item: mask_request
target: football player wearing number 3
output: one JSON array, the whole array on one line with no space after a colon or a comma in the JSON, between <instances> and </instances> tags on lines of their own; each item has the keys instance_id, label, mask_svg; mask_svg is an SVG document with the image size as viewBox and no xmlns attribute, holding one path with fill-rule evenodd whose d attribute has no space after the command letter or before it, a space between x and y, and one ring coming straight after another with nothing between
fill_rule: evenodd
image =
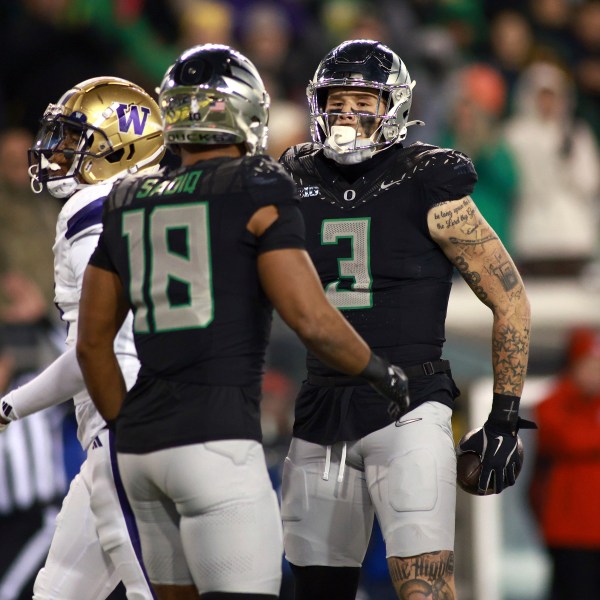
<instances>
[{"instance_id":1,"label":"football player wearing number 3","mask_svg":"<svg viewBox=\"0 0 600 600\"><path fill-rule=\"evenodd\" d=\"M277 162L265 155L269 97L253 64L228 46L207 44L184 52L165 76L158 94L166 144L181 155L182 168L128 178L115 187L104 208L103 232L85 274L81 300L77 353L91 397L105 419L116 419L117 456L127 493L138 524L145 566L159 599L201 598L205 600L275 600L279 595L283 546L279 508L267 469L261 441L259 405L262 374L273 306L314 352L334 368L363 378L386 396L392 413L402 414L408 405L406 378L401 370L378 358L327 300L304 247L303 224L293 182ZM133 330L141 366L137 382L126 395L112 341L130 305L135 311Z\"/></svg>"},{"instance_id":2,"label":"football player wearing number 3","mask_svg":"<svg viewBox=\"0 0 600 600\"><path fill-rule=\"evenodd\" d=\"M391 577L399 598L423 597L454 600L454 532L456 485L456 458L451 428L451 413L458 392L442 352L453 268L457 269L479 299L491 309L493 318L491 358L494 374L493 400L490 417L469 448L482 456L484 467L479 485L483 493L492 481L496 492L514 483L519 402L528 360L530 309L521 278L511 258L470 197L477 178L472 162L462 153L417 142L404 147L407 126L423 123L408 120L414 85L403 62L392 50L377 41L357 40L342 43L324 57L307 89L313 142L289 148L280 160L297 183L306 225L307 247L328 297L376 352L402 367L409 380L410 411L395 423L367 385L334 371L309 352L307 360L308 375L297 397L293 438L284 468L282 508L285 552L295 576L296 600L353 600L375 513L383 532ZM492 436L503 442L495 456L487 443Z\"/></svg>"}]
</instances>

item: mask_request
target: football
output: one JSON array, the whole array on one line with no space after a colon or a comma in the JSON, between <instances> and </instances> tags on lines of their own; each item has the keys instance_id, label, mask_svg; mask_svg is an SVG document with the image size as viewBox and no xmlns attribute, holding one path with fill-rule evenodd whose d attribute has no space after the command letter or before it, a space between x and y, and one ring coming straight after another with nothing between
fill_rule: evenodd
<instances>
[{"instance_id":1,"label":"football","mask_svg":"<svg viewBox=\"0 0 600 600\"><path fill-rule=\"evenodd\" d=\"M466 441L475 433L480 430L477 428L464 435L460 440L457 446L457 483L461 489L470 494L479 495L478 490L478 483L481 470L481 460L479 455L474 452L460 452L459 448L462 443ZM524 453L524 448L520 437L517 434L517 450L521 459L521 464L523 463ZM483 495L489 495L495 493L492 486ZM520 472L520 467L516 473L517 478Z\"/></svg>"},{"instance_id":2,"label":"football","mask_svg":"<svg viewBox=\"0 0 600 600\"><path fill-rule=\"evenodd\" d=\"M467 452L457 455L457 483L461 489L470 494L478 495L478 483L481 470L481 460L478 454L471 452ZM485 495L493 493L493 490L488 490Z\"/></svg>"}]
</instances>

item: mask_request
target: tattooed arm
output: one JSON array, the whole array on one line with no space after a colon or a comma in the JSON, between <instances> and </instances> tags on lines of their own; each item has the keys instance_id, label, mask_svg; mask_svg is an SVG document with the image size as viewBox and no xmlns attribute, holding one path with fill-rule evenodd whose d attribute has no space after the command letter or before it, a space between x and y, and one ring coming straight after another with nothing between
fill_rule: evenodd
<instances>
[{"instance_id":1,"label":"tattooed arm","mask_svg":"<svg viewBox=\"0 0 600 600\"><path fill-rule=\"evenodd\" d=\"M463 278L476 295L493 312L492 347L492 362L494 377L494 393L510 396L521 396L528 360L530 328L530 307L521 278L510 256L495 232L485 220L469 196L461 199L442 203L433 207L428 213L428 225L430 234L459 272Z\"/></svg>"}]
</instances>

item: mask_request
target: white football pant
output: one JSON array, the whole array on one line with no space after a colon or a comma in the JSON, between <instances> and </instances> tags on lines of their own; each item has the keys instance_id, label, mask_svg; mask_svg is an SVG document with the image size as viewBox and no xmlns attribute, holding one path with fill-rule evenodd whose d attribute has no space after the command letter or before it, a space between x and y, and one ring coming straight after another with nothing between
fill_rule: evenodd
<instances>
[{"instance_id":1,"label":"white football pant","mask_svg":"<svg viewBox=\"0 0 600 600\"><path fill-rule=\"evenodd\" d=\"M117 482L113 475L110 446L115 439L107 430L103 430L90 447L79 473L73 480L56 521L56 529L45 565L35 580L33 600L104 600L122 579L125 585L128 600L150 600L154 597L134 547L134 541L139 551L138 534L117 473Z\"/></svg>"}]
</instances>

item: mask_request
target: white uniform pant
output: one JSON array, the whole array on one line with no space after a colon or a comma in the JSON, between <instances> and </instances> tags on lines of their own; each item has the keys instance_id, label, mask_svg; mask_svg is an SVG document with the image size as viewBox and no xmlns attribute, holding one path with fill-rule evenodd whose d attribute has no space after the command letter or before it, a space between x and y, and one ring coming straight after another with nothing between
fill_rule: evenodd
<instances>
[{"instance_id":1,"label":"white uniform pant","mask_svg":"<svg viewBox=\"0 0 600 600\"><path fill-rule=\"evenodd\" d=\"M440 550L454 550L456 487L456 460L452 433L450 408L435 402L428 402L418 407L403 417L399 426L392 424L357 441L325 446L294 438L284 465L282 491L282 513L286 559L298 566L329 566L360 567L364 559L376 514L385 540L387 557L407 557Z\"/></svg>"},{"instance_id":2,"label":"white uniform pant","mask_svg":"<svg viewBox=\"0 0 600 600\"><path fill-rule=\"evenodd\" d=\"M280 587L283 547L280 515L276 496L267 471L263 449L259 443L249 440L223 440L172 448L140 455L119 453L118 460L124 483L139 529L144 560L151 582L163 585L195 585L200 593L215 592L267 594L278 596Z\"/></svg>"},{"instance_id":3,"label":"white uniform pant","mask_svg":"<svg viewBox=\"0 0 600 600\"><path fill-rule=\"evenodd\" d=\"M139 547L137 530L117 474L117 483L112 468L110 446L112 435L104 429L91 446L79 473L73 480L56 521L56 529L45 565L35 580L33 600L101 600L107 597L121 580L126 585L128 600L150 600L154 597L139 559ZM134 544L138 544L137 553Z\"/></svg>"}]
</instances>

